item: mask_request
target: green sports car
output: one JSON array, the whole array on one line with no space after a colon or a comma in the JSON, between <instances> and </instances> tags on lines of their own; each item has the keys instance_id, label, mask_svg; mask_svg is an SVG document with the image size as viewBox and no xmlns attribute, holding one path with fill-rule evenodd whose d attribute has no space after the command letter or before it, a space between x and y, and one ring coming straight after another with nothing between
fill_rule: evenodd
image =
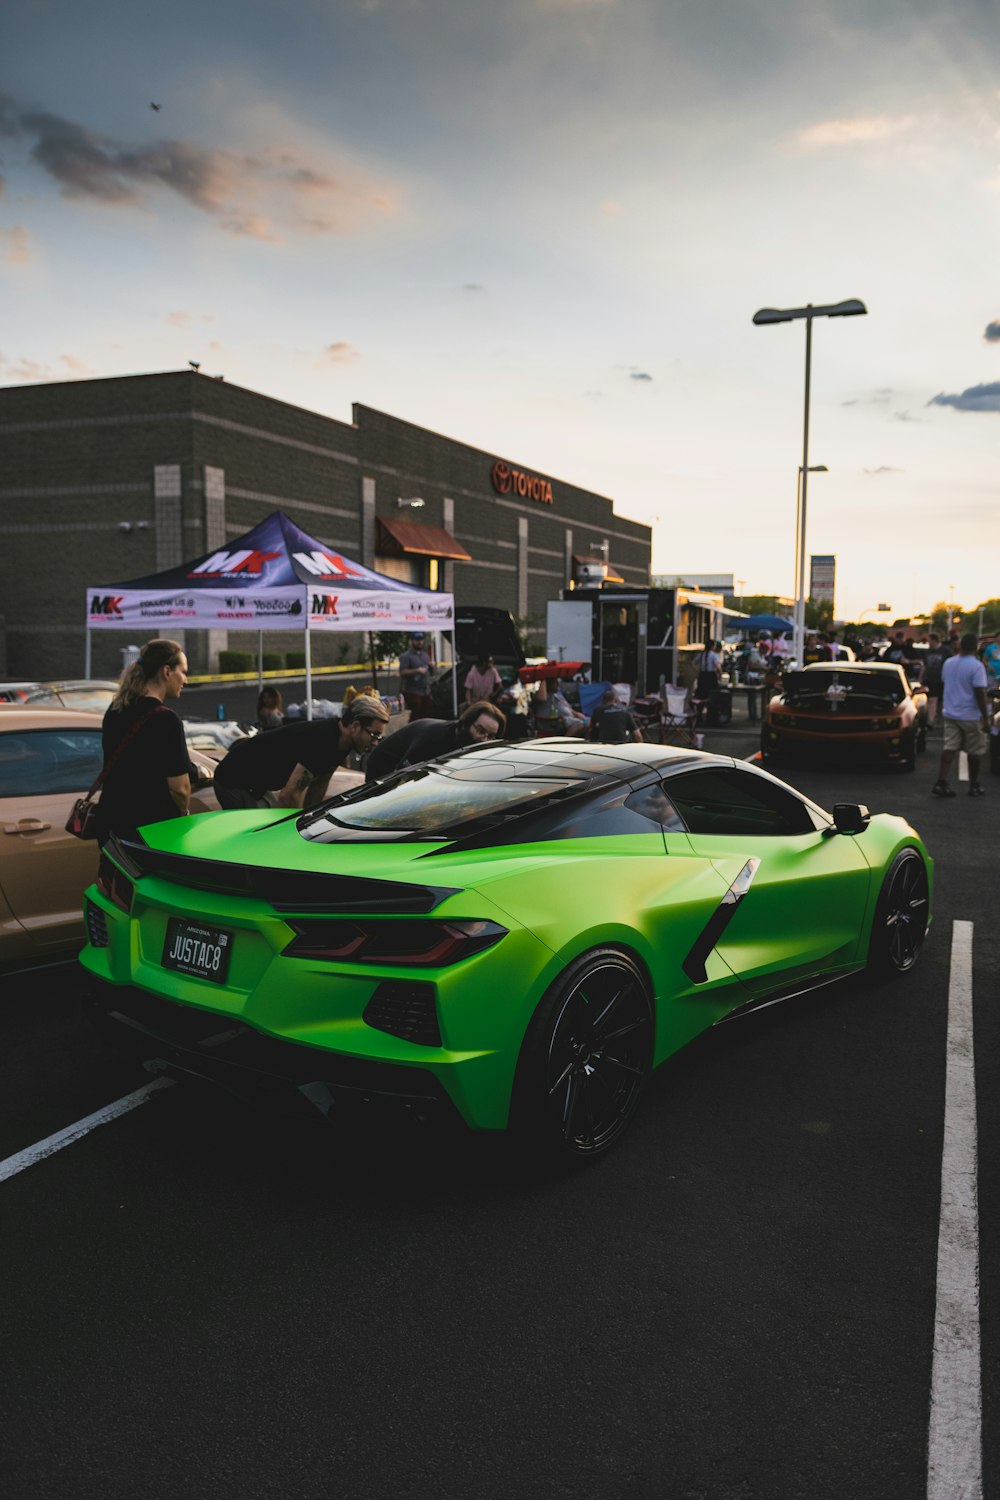
<instances>
[{"instance_id":1,"label":"green sports car","mask_svg":"<svg viewBox=\"0 0 1000 1500\"><path fill-rule=\"evenodd\" d=\"M213 1079L243 1095L285 1094L329 1114L351 1099L402 1103L421 1114L443 1109L480 1132L509 1130L533 1150L565 1159L596 1157L617 1141L632 1117L649 1071L691 1039L727 1017L868 967L893 976L914 967L928 925L932 862L916 832L900 818L841 803L829 814L765 771L723 756L648 744L602 745L552 739L474 746L335 797L310 812L225 812L149 826L139 842L110 841L85 902L88 943L82 954L98 1019L154 1066Z\"/></svg>"}]
</instances>

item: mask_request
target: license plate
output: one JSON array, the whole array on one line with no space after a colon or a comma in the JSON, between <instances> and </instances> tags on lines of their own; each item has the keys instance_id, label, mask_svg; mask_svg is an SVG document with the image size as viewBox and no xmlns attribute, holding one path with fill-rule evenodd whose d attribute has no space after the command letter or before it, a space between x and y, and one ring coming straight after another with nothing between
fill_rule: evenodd
<instances>
[{"instance_id":1,"label":"license plate","mask_svg":"<svg viewBox=\"0 0 1000 1500\"><path fill-rule=\"evenodd\" d=\"M221 984L226 980L233 936L230 932L206 926L184 919L169 919L161 963L164 968L198 977Z\"/></svg>"}]
</instances>

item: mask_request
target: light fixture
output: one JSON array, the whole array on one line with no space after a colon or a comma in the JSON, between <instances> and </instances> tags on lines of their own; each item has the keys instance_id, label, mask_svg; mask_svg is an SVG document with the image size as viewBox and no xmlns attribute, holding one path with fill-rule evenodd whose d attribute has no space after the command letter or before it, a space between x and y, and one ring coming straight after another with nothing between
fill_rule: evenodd
<instances>
[{"instance_id":1,"label":"light fixture","mask_svg":"<svg viewBox=\"0 0 1000 1500\"><path fill-rule=\"evenodd\" d=\"M132 531L133 527L132 522L125 520L117 522L119 531L127 533Z\"/></svg>"},{"instance_id":2,"label":"light fixture","mask_svg":"<svg viewBox=\"0 0 1000 1500\"><path fill-rule=\"evenodd\" d=\"M804 656L805 630L805 565L806 543L807 485L809 472L823 471L825 466L810 467L808 457L809 435L812 333L813 320L819 317L842 317L867 315L867 307L858 299L848 299L836 304L816 305L785 309L761 308L753 315L753 323L757 326L803 319L806 324L804 423L803 430L803 457L798 472L796 528L797 573L796 580L794 651L798 664L802 663Z\"/></svg>"},{"instance_id":3,"label":"light fixture","mask_svg":"<svg viewBox=\"0 0 1000 1500\"><path fill-rule=\"evenodd\" d=\"M418 509L422 508L426 505L424 499L419 497L409 497L411 498L398 497L396 503L398 508L403 509L405 508Z\"/></svg>"}]
</instances>

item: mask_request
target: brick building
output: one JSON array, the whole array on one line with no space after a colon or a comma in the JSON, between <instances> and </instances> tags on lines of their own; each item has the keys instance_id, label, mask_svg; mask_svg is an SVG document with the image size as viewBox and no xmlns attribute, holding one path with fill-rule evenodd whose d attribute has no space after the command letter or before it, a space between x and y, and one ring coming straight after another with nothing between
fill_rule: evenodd
<instances>
[{"instance_id":1,"label":"brick building","mask_svg":"<svg viewBox=\"0 0 1000 1500\"><path fill-rule=\"evenodd\" d=\"M604 560L628 584L649 582L651 528L615 515L610 499L356 403L346 424L191 371L0 389L0 545L4 562L0 676L42 678L83 673L86 588L144 577L222 546L278 508L319 540L385 574L454 593L457 603L489 603L544 623L546 601L559 595L584 560ZM190 631L185 642L194 670L212 668L227 632ZM93 675L117 677L124 638L108 633L94 636ZM316 662L338 660L337 637L315 640ZM302 638L268 638L274 649L293 648ZM233 631L234 646L250 642Z\"/></svg>"}]
</instances>

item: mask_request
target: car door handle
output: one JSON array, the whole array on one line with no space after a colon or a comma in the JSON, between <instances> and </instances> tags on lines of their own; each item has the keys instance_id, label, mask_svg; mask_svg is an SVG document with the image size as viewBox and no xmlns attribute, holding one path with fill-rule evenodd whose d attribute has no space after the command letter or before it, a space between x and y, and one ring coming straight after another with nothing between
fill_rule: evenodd
<instances>
[{"instance_id":1,"label":"car door handle","mask_svg":"<svg viewBox=\"0 0 1000 1500\"><path fill-rule=\"evenodd\" d=\"M51 824L37 819L22 819L16 824L8 824L3 828L6 834L15 835L45 831L51 829Z\"/></svg>"}]
</instances>

